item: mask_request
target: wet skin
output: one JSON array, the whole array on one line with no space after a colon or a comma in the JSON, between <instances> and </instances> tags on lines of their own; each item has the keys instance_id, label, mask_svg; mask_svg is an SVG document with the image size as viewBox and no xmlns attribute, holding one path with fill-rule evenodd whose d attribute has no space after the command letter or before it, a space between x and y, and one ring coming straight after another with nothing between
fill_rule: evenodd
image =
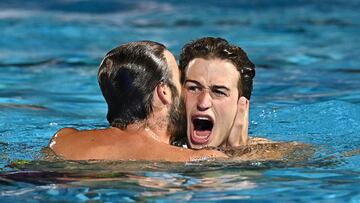
<instances>
[{"instance_id":1,"label":"wet skin","mask_svg":"<svg viewBox=\"0 0 360 203\"><path fill-rule=\"evenodd\" d=\"M210 59L196 58L190 62L186 71L186 79L184 85L184 92L187 121L187 134L190 146L197 149L209 146L216 147L225 145L232 128L236 114L239 95L237 84L240 76L240 74L232 63L228 61L215 58L216 59Z\"/></svg>"},{"instance_id":2,"label":"wet skin","mask_svg":"<svg viewBox=\"0 0 360 203\"><path fill-rule=\"evenodd\" d=\"M140 121L137 123L128 125L126 129L122 130L117 128L111 127L107 129L81 131L71 128L63 128L54 135L49 144L49 148L59 157L66 160L155 160L162 161L183 162L216 157L227 157L224 153L213 150L193 150L176 147L169 144L171 122L169 118L169 113L171 108L176 105L174 101L179 98L173 98L169 87L164 84L160 84L154 89L153 96L153 111L146 120ZM179 93L178 96L181 95L181 87L179 77L179 70L174 57L169 51L165 51L164 54L167 62L172 74L172 81Z\"/></svg>"}]
</instances>

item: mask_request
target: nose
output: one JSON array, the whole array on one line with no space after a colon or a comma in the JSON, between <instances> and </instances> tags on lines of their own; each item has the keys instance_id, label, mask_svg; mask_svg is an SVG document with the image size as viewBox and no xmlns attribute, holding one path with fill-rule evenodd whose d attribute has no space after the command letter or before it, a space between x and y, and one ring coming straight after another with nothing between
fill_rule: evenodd
<instances>
[{"instance_id":1,"label":"nose","mask_svg":"<svg viewBox=\"0 0 360 203\"><path fill-rule=\"evenodd\" d=\"M198 96L197 105L197 109L200 111L204 111L210 108L212 104L211 98L212 100L210 93L209 95L208 91L204 91Z\"/></svg>"}]
</instances>

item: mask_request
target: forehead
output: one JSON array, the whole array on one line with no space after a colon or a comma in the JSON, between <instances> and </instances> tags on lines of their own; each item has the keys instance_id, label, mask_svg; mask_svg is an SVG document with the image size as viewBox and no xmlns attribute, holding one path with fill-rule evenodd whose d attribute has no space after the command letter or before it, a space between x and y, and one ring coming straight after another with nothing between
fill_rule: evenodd
<instances>
[{"instance_id":1,"label":"forehead","mask_svg":"<svg viewBox=\"0 0 360 203\"><path fill-rule=\"evenodd\" d=\"M232 63L226 60L220 59L214 58L216 59L211 59L195 58L190 62L186 71L186 80L195 80L206 85L223 85L229 88L237 88L238 81L240 77L240 74Z\"/></svg>"}]
</instances>

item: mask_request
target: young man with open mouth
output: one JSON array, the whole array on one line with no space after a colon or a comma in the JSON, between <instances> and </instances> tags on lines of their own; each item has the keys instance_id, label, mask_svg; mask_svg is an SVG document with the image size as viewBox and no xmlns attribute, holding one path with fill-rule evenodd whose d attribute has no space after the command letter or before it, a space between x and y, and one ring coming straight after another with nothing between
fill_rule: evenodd
<instances>
[{"instance_id":1,"label":"young man with open mouth","mask_svg":"<svg viewBox=\"0 0 360 203\"><path fill-rule=\"evenodd\" d=\"M205 37L187 44L184 47L181 54L179 66L182 73L181 81L183 85L187 120L187 133L188 143L191 148L235 146L247 145L248 141L248 123L249 101L251 95L255 73L255 66L249 59L244 51L239 47L228 43L225 39L219 38Z\"/></svg>"},{"instance_id":2,"label":"young man with open mouth","mask_svg":"<svg viewBox=\"0 0 360 203\"><path fill-rule=\"evenodd\" d=\"M179 67L181 71L181 80L183 88L185 103L187 126L187 144L190 148L199 149L210 147L220 148L228 155L240 160L281 160L296 151L302 150L306 155L300 158L305 158L310 157L314 150L309 150L309 145L295 142L275 142L262 138L248 137L248 129L249 102L253 87L253 79L255 75L255 66L250 60L245 52L239 47L228 43L225 39L219 38L205 37L186 44L183 48L180 58Z\"/></svg>"}]
</instances>

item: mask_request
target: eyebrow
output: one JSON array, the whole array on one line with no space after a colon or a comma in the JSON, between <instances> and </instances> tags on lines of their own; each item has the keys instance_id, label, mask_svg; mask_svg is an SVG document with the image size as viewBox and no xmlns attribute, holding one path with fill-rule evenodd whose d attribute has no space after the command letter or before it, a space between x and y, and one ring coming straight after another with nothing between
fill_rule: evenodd
<instances>
[{"instance_id":1,"label":"eyebrow","mask_svg":"<svg viewBox=\"0 0 360 203\"><path fill-rule=\"evenodd\" d=\"M224 86L217 85L213 85L212 87L211 85L211 88L216 89L224 89L229 92L230 92L230 89Z\"/></svg>"},{"instance_id":2,"label":"eyebrow","mask_svg":"<svg viewBox=\"0 0 360 203\"><path fill-rule=\"evenodd\" d=\"M195 80L185 80L185 83L189 83L188 82L197 84L198 85L203 87L203 85L199 82Z\"/></svg>"},{"instance_id":3,"label":"eyebrow","mask_svg":"<svg viewBox=\"0 0 360 203\"><path fill-rule=\"evenodd\" d=\"M212 85L211 84L210 89L225 89L226 91L230 91L230 89L228 87L220 85ZM195 80L186 80L185 83L192 82L190 83L194 83L199 86L204 87L201 83Z\"/></svg>"}]
</instances>

